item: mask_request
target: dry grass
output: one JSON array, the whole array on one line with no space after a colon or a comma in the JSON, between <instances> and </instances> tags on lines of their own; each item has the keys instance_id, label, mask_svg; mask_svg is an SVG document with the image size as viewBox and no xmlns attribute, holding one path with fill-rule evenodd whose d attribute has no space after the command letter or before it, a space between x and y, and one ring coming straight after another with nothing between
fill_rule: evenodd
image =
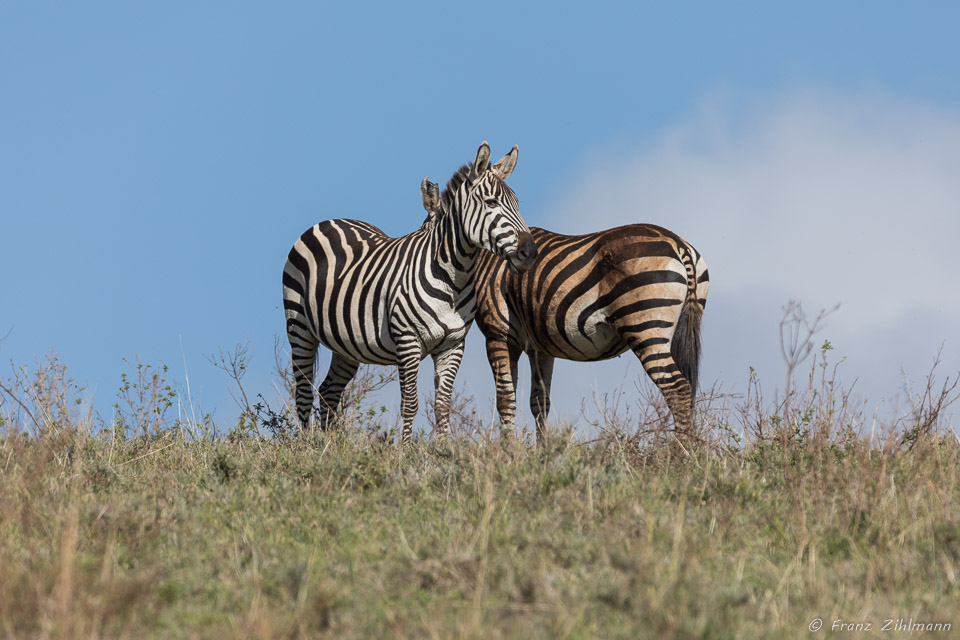
<instances>
[{"instance_id":1,"label":"dry grass","mask_svg":"<svg viewBox=\"0 0 960 640\"><path fill-rule=\"evenodd\" d=\"M544 451L458 442L443 450L421 441L405 451L360 433L312 437L284 446L242 439L195 442L173 433L151 440L120 443L77 433L37 438L10 435L1 440L0 521L0 621L3 637L295 637L454 636L475 637L634 637L640 635L706 637L776 637L804 635L812 618L860 620L898 617L955 622L960 570L960 448L954 438L925 438L910 449L884 450L858 443L841 450L810 445L790 449L787 470L776 446L721 453L703 447L677 458L669 448L634 450L609 441L588 446L555 434Z\"/></svg>"},{"instance_id":2,"label":"dry grass","mask_svg":"<svg viewBox=\"0 0 960 640\"><path fill-rule=\"evenodd\" d=\"M706 393L701 402L700 438L677 444L662 429L665 419L656 403L628 422L613 405L602 415L600 437L585 443L568 431L552 434L540 451L521 438L500 438L462 403L453 440L440 446L423 439L404 449L386 442L383 426L354 407L337 433L290 434L284 412L250 405L242 425L220 438L192 424L154 429L157 407L133 407L113 423L99 424L72 404L65 371L47 364L40 387L29 387L36 374L3 381L0 447L0 636L7 638L244 637L632 638L637 637L806 638L811 620L822 618L826 635L835 621L871 624L875 633L887 618L960 625L960 444L941 414L956 396L932 379L902 419L872 430L835 384L824 344L803 384L795 383L772 404L763 400L756 380L745 398ZM129 425L131 415L142 415L149 428Z\"/></svg>"}]
</instances>

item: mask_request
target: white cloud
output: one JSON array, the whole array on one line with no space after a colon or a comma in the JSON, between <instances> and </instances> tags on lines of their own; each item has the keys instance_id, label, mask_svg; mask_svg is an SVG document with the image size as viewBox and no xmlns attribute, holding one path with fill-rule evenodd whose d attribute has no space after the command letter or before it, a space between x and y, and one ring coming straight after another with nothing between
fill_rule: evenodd
<instances>
[{"instance_id":1,"label":"white cloud","mask_svg":"<svg viewBox=\"0 0 960 640\"><path fill-rule=\"evenodd\" d=\"M704 383L720 378L729 386L744 382L749 365L771 372L767 385L780 385L783 371L777 339L781 308L790 299L801 299L809 313L841 302L841 309L830 317L821 337L830 339L847 361L841 369L863 394L875 401L897 393L902 367L914 378L921 378L944 340L944 374L960 369L960 350L953 335L960 322L960 304L954 283L960 260L960 112L876 94L856 96L806 92L752 100L713 99L633 156L597 161L583 171L581 181L556 199L547 216L554 230L572 233L636 222L658 223L680 233L703 253L711 270L711 300L705 318ZM623 380L623 363L596 369L600 386ZM559 384L558 395L577 395L572 385ZM592 372L565 368L579 376ZM572 415L579 406L560 409Z\"/></svg>"}]
</instances>

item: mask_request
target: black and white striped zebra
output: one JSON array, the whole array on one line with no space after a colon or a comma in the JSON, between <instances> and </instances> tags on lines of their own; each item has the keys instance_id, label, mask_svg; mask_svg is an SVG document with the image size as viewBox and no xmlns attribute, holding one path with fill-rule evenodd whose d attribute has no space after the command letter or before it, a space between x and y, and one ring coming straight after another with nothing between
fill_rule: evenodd
<instances>
[{"instance_id":1,"label":"black and white striped zebra","mask_svg":"<svg viewBox=\"0 0 960 640\"><path fill-rule=\"evenodd\" d=\"M539 253L535 265L524 273L515 273L493 255L482 256L476 269L478 309L475 319L486 340L487 355L496 383L497 407L503 429L513 431L516 412L517 363L521 353L527 352L532 374L530 405L536 421L538 442L542 440L550 404L550 388L555 358L597 362L631 350L663 394L679 431L691 429L701 347L700 326L709 288L709 275L705 261L694 247L669 230L650 224L635 224L578 236L567 236L536 228L530 229ZM424 203L434 224L444 219L443 207L425 198Z\"/></svg>"},{"instance_id":2,"label":"black and white striped zebra","mask_svg":"<svg viewBox=\"0 0 960 640\"><path fill-rule=\"evenodd\" d=\"M473 275L479 256L487 250L506 260L511 270L527 270L533 263L537 251L528 229L519 212L517 197L505 181L516 165L517 146L491 167L489 145L482 143L472 164L463 166L452 176L443 194L427 190L430 184L425 178L422 187L426 207L441 207L450 214L401 238L391 238L369 223L343 219L321 222L304 233L291 249L283 273L283 294L288 339L291 345L298 419L304 429L309 423L314 393L314 365L320 344L333 351L329 371L319 387L321 424L325 429L340 400L344 388L357 372L360 363L397 364L401 389L402 442L409 442L418 405L417 374L420 360L432 355L435 366L437 432L443 437L447 431L453 382L463 354L464 339L477 309Z\"/></svg>"}]
</instances>

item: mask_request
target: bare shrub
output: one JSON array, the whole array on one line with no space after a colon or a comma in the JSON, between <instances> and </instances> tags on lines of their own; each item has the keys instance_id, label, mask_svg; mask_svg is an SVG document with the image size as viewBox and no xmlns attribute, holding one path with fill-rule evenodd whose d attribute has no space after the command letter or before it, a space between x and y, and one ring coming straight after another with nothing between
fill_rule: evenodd
<instances>
[{"instance_id":1,"label":"bare shrub","mask_svg":"<svg viewBox=\"0 0 960 640\"><path fill-rule=\"evenodd\" d=\"M36 359L33 372L25 365L17 367L11 363L12 377L7 380L0 379L0 426L6 426L25 431L36 437L49 432L58 433L80 422L79 410L82 403L85 388L75 383L68 373L68 366L61 362L55 353L51 353L42 359ZM87 414L85 422L90 422Z\"/></svg>"},{"instance_id":2,"label":"bare shrub","mask_svg":"<svg viewBox=\"0 0 960 640\"><path fill-rule=\"evenodd\" d=\"M960 393L957 389L960 373L952 379L947 375L942 385L937 386L936 371L941 363L942 346L926 377L922 392L915 395L906 383L904 389L910 404L909 414L898 419L898 424L905 429L900 443L911 449L922 439L938 434L946 427L944 423L947 409L960 398Z\"/></svg>"},{"instance_id":3,"label":"bare shrub","mask_svg":"<svg viewBox=\"0 0 960 640\"><path fill-rule=\"evenodd\" d=\"M261 403L251 404L243 383L243 379L248 370L251 358L248 341L235 344L233 351L225 351L219 347L217 353L207 356L207 360L215 367L225 372L232 381L236 391L230 389L229 393L240 409L240 413L237 423L231 433L237 435L246 435L251 432L262 439L263 435L259 428L261 413L266 420L276 419L276 416L270 416L272 409L265 405L261 395Z\"/></svg>"},{"instance_id":4,"label":"bare shrub","mask_svg":"<svg viewBox=\"0 0 960 640\"><path fill-rule=\"evenodd\" d=\"M233 382L239 397L231 388L230 395L242 411L239 420L241 424L248 421L252 423L252 427L256 428L254 413L243 384L243 378L246 374L250 362L249 341L237 343L232 351L225 352L220 346L215 354L205 357L213 366L225 372Z\"/></svg>"},{"instance_id":5,"label":"bare shrub","mask_svg":"<svg viewBox=\"0 0 960 640\"><path fill-rule=\"evenodd\" d=\"M799 367L814 350L813 338L822 328L823 320L838 309L839 304L828 310L821 310L813 321L809 321L799 301L791 299L785 308L780 325L780 342L781 354L787 366L783 399L780 406L782 419L781 425L798 429L796 412L800 406L806 405L812 391L812 373L806 396L799 396L800 392L796 387L796 377ZM830 349L829 342L825 342L821 351L823 355Z\"/></svg>"},{"instance_id":6,"label":"bare shrub","mask_svg":"<svg viewBox=\"0 0 960 640\"><path fill-rule=\"evenodd\" d=\"M730 417L734 401L740 396L724 391L719 382L697 394L693 428L680 439L674 428L671 412L661 391L645 374L640 374L634 382L635 394L624 391L625 381L610 391L602 393L594 391L593 407L598 417L590 418L586 401L581 402L581 415L599 434L589 443L601 442L647 453L654 453L666 446L689 452L691 447L705 447L719 449L732 443L738 446L744 438L732 429Z\"/></svg>"},{"instance_id":7,"label":"bare shrub","mask_svg":"<svg viewBox=\"0 0 960 640\"><path fill-rule=\"evenodd\" d=\"M130 373L125 372L121 373L121 384L116 395L117 400L114 404L114 418L112 427L116 435L122 438L152 437L160 434L165 422L166 413L173 404L177 394L166 379L168 366L159 361L156 367L145 363L138 357L135 364L124 358L124 362L130 368Z\"/></svg>"},{"instance_id":8,"label":"bare shrub","mask_svg":"<svg viewBox=\"0 0 960 640\"><path fill-rule=\"evenodd\" d=\"M725 391L722 382L716 381L710 388L702 390L697 394L694 416L693 434L695 441L706 445L716 451L733 451L741 449L746 443L745 429L738 429L734 427L732 416L736 413L734 408L743 395Z\"/></svg>"},{"instance_id":9,"label":"bare shrub","mask_svg":"<svg viewBox=\"0 0 960 640\"><path fill-rule=\"evenodd\" d=\"M397 419L391 423L387 414L388 408L381 403L373 402L372 396L391 383L397 381L399 376L397 366L369 365L365 364L360 366L356 375L344 389L338 409L337 416L341 424L351 423L370 433L384 433L386 438L393 439L397 426Z\"/></svg>"},{"instance_id":10,"label":"bare shrub","mask_svg":"<svg viewBox=\"0 0 960 640\"><path fill-rule=\"evenodd\" d=\"M291 355L284 342L281 336L274 334L274 369L275 385L284 400L284 404L289 407L295 406L295 389L296 385L292 370Z\"/></svg>"},{"instance_id":11,"label":"bare shrub","mask_svg":"<svg viewBox=\"0 0 960 640\"><path fill-rule=\"evenodd\" d=\"M670 430L670 412L662 395L654 384L642 374L633 385L639 398L634 399L633 393L629 394L625 391L626 378L611 391L605 392L593 391L593 407L599 416L594 419L588 417L586 399L581 404L581 416L589 422L599 433L597 441L605 440L615 443L619 446L630 446L635 448L663 441ZM636 407L637 412L634 416L631 412L631 407Z\"/></svg>"},{"instance_id":12,"label":"bare shrub","mask_svg":"<svg viewBox=\"0 0 960 640\"><path fill-rule=\"evenodd\" d=\"M862 424L860 409L851 403L851 388L843 388L836 377L842 360L831 365L828 355L834 346L825 339L817 350L814 337L822 328L823 320L837 309L821 310L812 322L808 319L799 301L790 301L785 308L780 327L780 348L787 370L782 395L776 394L772 407L767 408L761 383L755 371L751 368L743 401L737 409L745 442L766 443L778 442L782 446L814 440L821 444L830 443L841 445L857 435L857 426ZM801 365L812 355L810 366L804 383L799 380Z\"/></svg>"},{"instance_id":13,"label":"bare shrub","mask_svg":"<svg viewBox=\"0 0 960 640\"><path fill-rule=\"evenodd\" d=\"M451 394L449 420L449 435L450 439L470 441L478 443L492 444L496 438L489 427L491 423L485 422L476 407L473 395L466 392L464 387L457 385ZM435 391L426 395L424 402L426 418L430 429L430 433L436 433L437 426L436 405L436 396ZM501 438L508 438L507 434L501 432Z\"/></svg>"}]
</instances>

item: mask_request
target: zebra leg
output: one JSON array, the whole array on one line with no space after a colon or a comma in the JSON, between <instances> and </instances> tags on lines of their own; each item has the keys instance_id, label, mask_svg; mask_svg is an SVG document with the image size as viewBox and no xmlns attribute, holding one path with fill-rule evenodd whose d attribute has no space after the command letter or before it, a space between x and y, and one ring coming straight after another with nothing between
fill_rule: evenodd
<instances>
[{"instance_id":1,"label":"zebra leg","mask_svg":"<svg viewBox=\"0 0 960 640\"><path fill-rule=\"evenodd\" d=\"M538 444L542 446L545 434L547 419L550 408L550 390L555 358L546 354L535 351L529 351L528 356L531 369L531 387L530 406L536 422L536 435Z\"/></svg>"},{"instance_id":2,"label":"zebra leg","mask_svg":"<svg viewBox=\"0 0 960 640\"><path fill-rule=\"evenodd\" d=\"M449 349L433 355L435 371L434 381L435 385L435 411L437 436L442 439L446 439L449 428L449 418L451 401L455 378L464 352L464 341Z\"/></svg>"},{"instance_id":3,"label":"zebra leg","mask_svg":"<svg viewBox=\"0 0 960 640\"><path fill-rule=\"evenodd\" d=\"M495 379L497 409L501 424L501 433L513 434L515 430L516 406L517 366L521 351L507 339L488 338L486 342L487 357Z\"/></svg>"},{"instance_id":4,"label":"zebra leg","mask_svg":"<svg viewBox=\"0 0 960 640\"><path fill-rule=\"evenodd\" d=\"M293 334L288 327L288 337L291 347L291 356L295 387L295 401L297 416L301 429L306 430L309 426L314 396L314 370L317 352L319 344L315 342L305 341L302 336Z\"/></svg>"},{"instance_id":5,"label":"zebra leg","mask_svg":"<svg viewBox=\"0 0 960 640\"><path fill-rule=\"evenodd\" d=\"M320 399L320 427L325 430L330 426L331 420L339 405L344 389L356 374L359 367L359 362L350 358L333 352L328 373L318 388Z\"/></svg>"},{"instance_id":6,"label":"zebra leg","mask_svg":"<svg viewBox=\"0 0 960 640\"><path fill-rule=\"evenodd\" d=\"M402 336L395 340L397 347L397 355L401 393L401 414L402 422L401 443L407 445L412 439L412 425L418 410L417 381L418 370L422 352L420 342L416 335Z\"/></svg>"},{"instance_id":7,"label":"zebra leg","mask_svg":"<svg viewBox=\"0 0 960 640\"><path fill-rule=\"evenodd\" d=\"M648 331L643 333L642 340L640 334L620 332L631 349L640 360L645 371L662 393L672 414L676 431L688 435L692 427L693 407L693 396L691 384L682 374L670 351L670 338L660 335L653 335Z\"/></svg>"}]
</instances>

